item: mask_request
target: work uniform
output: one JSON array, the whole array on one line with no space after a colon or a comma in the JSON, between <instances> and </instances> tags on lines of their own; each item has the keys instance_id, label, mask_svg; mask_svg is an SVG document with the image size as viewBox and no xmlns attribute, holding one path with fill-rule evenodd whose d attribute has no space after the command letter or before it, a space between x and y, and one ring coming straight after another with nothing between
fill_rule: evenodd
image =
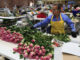
<instances>
[{"instance_id":1,"label":"work uniform","mask_svg":"<svg viewBox=\"0 0 80 60\"><path fill-rule=\"evenodd\" d=\"M64 34L65 33L64 28L64 22L66 22L70 27L72 32L75 32L76 30L74 26L74 24L68 16L62 13L61 12L58 19L56 19L56 16L51 15L47 17L47 18L40 22L34 25L34 28L45 26L49 24L50 22L51 26L51 33L54 34L54 33L57 34L55 33ZM48 28L48 30L49 30L49 29Z\"/></svg>"},{"instance_id":2,"label":"work uniform","mask_svg":"<svg viewBox=\"0 0 80 60\"><path fill-rule=\"evenodd\" d=\"M53 17L52 15L51 22L51 33L54 34L58 34L56 33L63 34L65 33L64 28L64 22L60 14L60 21L53 21Z\"/></svg>"}]
</instances>

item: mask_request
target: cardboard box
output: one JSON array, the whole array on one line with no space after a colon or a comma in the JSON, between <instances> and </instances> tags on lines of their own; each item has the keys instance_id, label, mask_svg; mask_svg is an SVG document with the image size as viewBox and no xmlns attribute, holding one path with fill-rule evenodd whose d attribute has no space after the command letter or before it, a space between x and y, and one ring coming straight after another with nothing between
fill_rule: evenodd
<instances>
[{"instance_id":1,"label":"cardboard box","mask_svg":"<svg viewBox=\"0 0 80 60\"><path fill-rule=\"evenodd\" d=\"M66 54L64 52L63 56L63 60L80 60L80 57L74 55Z\"/></svg>"}]
</instances>

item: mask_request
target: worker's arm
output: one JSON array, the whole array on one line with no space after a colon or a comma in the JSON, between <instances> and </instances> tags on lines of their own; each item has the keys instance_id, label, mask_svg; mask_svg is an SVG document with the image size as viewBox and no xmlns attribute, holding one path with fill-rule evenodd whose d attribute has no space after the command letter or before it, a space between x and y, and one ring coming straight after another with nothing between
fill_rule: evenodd
<instances>
[{"instance_id":1,"label":"worker's arm","mask_svg":"<svg viewBox=\"0 0 80 60\"><path fill-rule=\"evenodd\" d=\"M52 15L49 16L45 19L42 21L38 23L33 26L35 28L45 26L49 23L50 23L50 22Z\"/></svg>"},{"instance_id":2,"label":"worker's arm","mask_svg":"<svg viewBox=\"0 0 80 60\"><path fill-rule=\"evenodd\" d=\"M64 21L71 27L71 31L74 32L76 31L76 27L75 29L74 24L68 16L64 14L61 14Z\"/></svg>"},{"instance_id":3,"label":"worker's arm","mask_svg":"<svg viewBox=\"0 0 80 60\"><path fill-rule=\"evenodd\" d=\"M62 17L65 22L71 27L71 31L73 31L71 33L72 37L76 38L77 37L76 28L75 29L74 24L68 16L64 14L62 14Z\"/></svg>"}]
</instances>

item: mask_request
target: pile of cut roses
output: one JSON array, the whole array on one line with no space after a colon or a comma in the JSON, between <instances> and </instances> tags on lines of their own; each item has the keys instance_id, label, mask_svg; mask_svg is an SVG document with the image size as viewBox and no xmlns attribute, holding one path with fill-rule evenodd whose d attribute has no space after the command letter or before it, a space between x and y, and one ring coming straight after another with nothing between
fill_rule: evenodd
<instances>
[{"instance_id":1,"label":"pile of cut roses","mask_svg":"<svg viewBox=\"0 0 80 60\"><path fill-rule=\"evenodd\" d=\"M26 59L30 59L34 60L32 59L40 60L38 59L43 60L50 60L54 58L53 56L54 54L54 47L52 47L53 44L57 46L59 46L59 44L57 43L53 43L51 42L54 37L55 41L56 39L59 40L67 42L68 41L69 41L68 37L69 38L66 34L62 35L48 35L50 36L46 35L45 35L41 32L35 29L31 30L33 29L30 29L30 27L24 27L20 28L15 26L12 26L7 28L11 30L11 31L15 31L21 33L23 35L24 39L19 43L17 47L13 49L15 54L16 52L20 54L20 58L24 58L24 60ZM58 37L60 39L57 39ZM65 40L64 39L65 37Z\"/></svg>"},{"instance_id":2,"label":"pile of cut roses","mask_svg":"<svg viewBox=\"0 0 80 60\"><path fill-rule=\"evenodd\" d=\"M66 41L69 41L69 39L67 35L54 35L56 36L50 35L52 36L45 35L41 32L35 29L31 30L33 29L30 29L30 27L24 27L20 28L15 26L12 26L7 28L5 27L0 27L0 39L8 42L19 43L17 47L15 48L13 48L14 53L16 53L16 52L20 54L20 58L24 58L24 60L26 59L30 59L34 60L32 59L41 60L49 60L53 59L54 51L54 47L52 47L53 43L51 42L53 38L58 40L64 41L68 42ZM60 46L58 45L60 44L56 43L54 45L56 44L56 46ZM57 39L58 38L60 37L60 39ZM64 39L65 37L65 41Z\"/></svg>"},{"instance_id":3,"label":"pile of cut roses","mask_svg":"<svg viewBox=\"0 0 80 60\"><path fill-rule=\"evenodd\" d=\"M39 31L30 29L29 27L21 27L23 28L13 27L15 28L10 27L9 29L11 29L11 31L14 31L14 30L18 32L19 32L23 35L24 39L21 41L21 44L20 42L16 48L13 48L14 52L15 53L19 53L20 54L20 58L28 59L32 59L33 60L33 59L40 60L38 59L43 60L49 60L53 58L53 54L54 50L53 47L50 46L52 45L51 40L54 38L51 36L43 35L43 33ZM15 30L15 29L16 29L17 30Z\"/></svg>"},{"instance_id":4,"label":"pile of cut roses","mask_svg":"<svg viewBox=\"0 0 80 60\"><path fill-rule=\"evenodd\" d=\"M43 60L48 60L52 59L53 55L54 54L50 53L46 54L47 52L44 46L37 45L36 43L36 45L32 44L36 41L34 40L32 40L33 43L28 44L24 44L20 43L19 42L18 47L13 49L15 53L16 52L19 53L22 57L23 58L24 56L24 59L28 58L26 59L31 59L40 60L38 59Z\"/></svg>"},{"instance_id":5,"label":"pile of cut roses","mask_svg":"<svg viewBox=\"0 0 80 60\"><path fill-rule=\"evenodd\" d=\"M11 33L11 32L8 28L8 31L6 27L0 27L0 39L8 42L16 43L20 43L21 42L23 38L22 34L15 32Z\"/></svg>"}]
</instances>

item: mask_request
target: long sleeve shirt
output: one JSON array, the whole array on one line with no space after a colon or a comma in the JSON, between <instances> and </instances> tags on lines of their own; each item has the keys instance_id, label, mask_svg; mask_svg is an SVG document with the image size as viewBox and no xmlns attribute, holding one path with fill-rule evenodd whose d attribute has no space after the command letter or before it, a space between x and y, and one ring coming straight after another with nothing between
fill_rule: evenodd
<instances>
[{"instance_id":1,"label":"long sleeve shirt","mask_svg":"<svg viewBox=\"0 0 80 60\"><path fill-rule=\"evenodd\" d=\"M71 30L75 32L76 30L74 26L74 24L68 16L62 13L61 12L61 16L64 21L65 22L70 26ZM49 16L42 21L34 25L34 28L45 26L49 24L53 15L51 15ZM55 16L54 16L52 20L52 21L60 21L60 15L58 19L59 20L57 20Z\"/></svg>"}]
</instances>

